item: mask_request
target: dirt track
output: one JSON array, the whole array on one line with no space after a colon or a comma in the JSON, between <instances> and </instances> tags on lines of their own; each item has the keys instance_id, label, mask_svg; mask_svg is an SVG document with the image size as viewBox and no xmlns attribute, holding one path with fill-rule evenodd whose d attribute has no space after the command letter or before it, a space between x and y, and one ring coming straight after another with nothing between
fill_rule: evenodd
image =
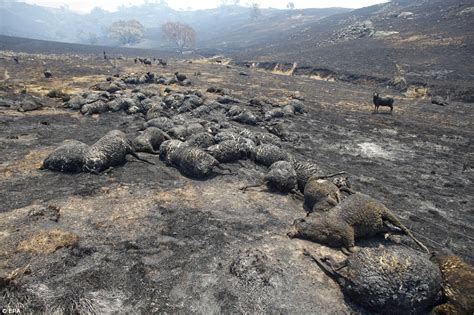
<instances>
[{"instance_id":1,"label":"dirt track","mask_svg":"<svg viewBox=\"0 0 474 315\"><path fill-rule=\"evenodd\" d=\"M64 301L75 301L78 308L88 307L95 311L146 312L223 312L344 313L363 312L344 298L337 285L301 254L305 247L320 255L331 254L341 259L340 252L309 242L287 239L286 233L292 221L305 215L301 202L288 196L256 191L242 193L237 188L259 180L264 169L249 162L244 169L239 164L231 165L237 176L218 176L206 181L190 180L162 163L157 156L145 156L158 164L153 166L134 161L99 176L87 174L67 175L38 170L42 159L64 139L76 139L90 144L112 129L119 129L135 135L144 118L116 112L87 117L60 107L60 102L52 102L48 108L23 114L8 108L0 108L0 141L3 160L0 166L0 190L2 197L0 213L0 271L5 272L30 264L31 274L25 276L19 290L41 293L59 306ZM242 69L206 63L175 61L163 73L183 72L193 80L193 88L204 90L211 85L230 88L235 96L246 99L260 95L283 100L296 91L304 98L309 114L288 119L287 123L291 131L302 135L302 143L285 145L294 155L318 162L326 172L344 170L351 174L354 188L380 200L397 213L405 224L433 249L450 240L452 249L472 263L474 259L471 249L474 237L472 127L472 104L454 103L447 107L432 105L427 100L409 99L397 94L394 114L372 114L371 87L286 76L251 70L248 77L239 75ZM41 78L42 64L34 60L16 65L8 60L1 60L0 65L8 71L10 78L3 82L2 95L11 98L9 83L16 89L23 84L40 93L58 85L77 92L115 72L104 60L71 58L54 60L45 60L55 77L51 82ZM78 244L71 248L62 248L51 254L24 251L19 244L32 239L38 232L53 229L72 232L78 236ZM30 211L42 206L58 206L60 215L58 222L48 219L47 215L33 216ZM147 70L127 59L118 63L121 72L137 72ZM42 304L34 300L17 302L29 307ZM73 82L70 77L82 78Z\"/></svg>"}]
</instances>

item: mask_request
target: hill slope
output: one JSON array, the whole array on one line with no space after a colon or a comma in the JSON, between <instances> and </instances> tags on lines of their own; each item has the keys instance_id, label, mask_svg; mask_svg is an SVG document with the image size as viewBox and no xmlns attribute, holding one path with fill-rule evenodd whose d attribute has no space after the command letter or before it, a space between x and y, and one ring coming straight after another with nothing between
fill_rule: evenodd
<instances>
[{"instance_id":1,"label":"hill slope","mask_svg":"<svg viewBox=\"0 0 474 315\"><path fill-rule=\"evenodd\" d=\"M343 79L362 79L385 84L395 83L397 76L413 83L429 86L467 101L473 101L471 88L474 77L474 49L473 45L474 33L473 7L461 0L436 1L397 1L369 7L342 14L333 15L315 22L282 33L275 39L256 45L237 44L233 47L217 46L220 51L229 54L238 61L270 62L275 64L263 64L265 68L281 63L298 63L299 73L311 75Z\"/></svg>"}]
</instances>

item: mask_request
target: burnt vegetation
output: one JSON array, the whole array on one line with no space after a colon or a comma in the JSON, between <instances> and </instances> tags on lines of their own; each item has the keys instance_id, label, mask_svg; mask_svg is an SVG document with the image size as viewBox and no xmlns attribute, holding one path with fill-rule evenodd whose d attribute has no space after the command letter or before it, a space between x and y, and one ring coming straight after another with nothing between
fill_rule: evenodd
<instances>
[{"instance_id":1,"label":"burnt vegetation","mask_svg":"<svg viewBox=\"0 0 474 315\"><path fill-rule=\"evenodd\" d=\"M297 9L292 1L285 11L240 6L238 1L225 1L213 14L221 28L216 34L206 22L208 11L201 11L202 19L170 9L165 2L142 5L150 15L165 13L186 20L164 23L160 35L169 39L163 51L132 48L150 42L152 33L147 18L110 21L108 13L96 8L91 14L110 26L107 36L128 47L89 46L4 37L0 45L0 143L3 160L0 164L0 308L28 313L350 313L473 314L472 193L472 113L469 95L471 78L460 79L468 65L459 65L472 40L462 27L454 28L453 20L466 27L473 11L463 1L427 2L394 1L354 11ZM444 27L449 34L428 37L427 25L433 25L421 11L440 22L429 33ZM377 65L377 71L363 64L361 55ZM120 18L133 11L122 7L116 14ZM90 31L91 39L111 43ZM8 16L13 3L0 8ZM405 45L414 45L404 60ZM452 52L454 57L440 57Z\"/></svg>"}]
</instances>

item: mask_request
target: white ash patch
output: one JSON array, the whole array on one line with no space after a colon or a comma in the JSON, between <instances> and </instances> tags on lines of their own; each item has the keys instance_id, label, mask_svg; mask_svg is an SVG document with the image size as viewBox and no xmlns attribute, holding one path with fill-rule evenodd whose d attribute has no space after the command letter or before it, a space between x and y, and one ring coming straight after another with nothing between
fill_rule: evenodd
<instances>
[{"instance_id":1,"label":"white ash patch","mask_svg":"<svg viewBox=\"0 0 474 315\"><path fill-rule=\"evenodd\" d=\"M393 153L386 150L377 144L369 142L363 142L365 143L360 143L356 145L359 147L360 153L362 156L370 158L381 158L389 160L394 160L395 158L393 155Z\"/></svg>"}]
</instances>

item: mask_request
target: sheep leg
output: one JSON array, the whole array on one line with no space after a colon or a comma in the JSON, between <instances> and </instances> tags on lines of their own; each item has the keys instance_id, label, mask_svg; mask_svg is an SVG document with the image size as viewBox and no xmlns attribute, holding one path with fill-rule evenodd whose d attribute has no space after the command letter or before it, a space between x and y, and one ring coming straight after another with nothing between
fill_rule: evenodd
<instances>
[{"instance_id":1,"label":"sheep leg","mask_svg":"<svg viewBox=\"0 0 474 315\"><path fill-rule=\"evenodd\" d=\"M322 258L322 261L329 265L332 269L334 271L338 271L343 268L347 267L349 261L345 260L344 261L337 263L332 257L326 256Z\"/></svg>"},{"instance_id":2,"label":"sheep leg","mask_svg":"<svg viewBox=\"0 0 474 315\"><path fill-rule=\"evenodd\" d=\"M226 174L220 173L220 175L237 175L237 174L233 172L230 168L226 168L220 165L216 165L215 167L221 170L228 171L228 173Z\"/></svg>"},{"instance_id":3,"label":"sheep leg","mask_svg":"<svg viewBox=\"0 0 474 315\"><path fill-rule=\"evenodd\" d=\"M339 187L340 191L345 192L351 195L356 193L355 191L350 188L346 187L340 187L340 189Z\"/></svg>"},{"instance_id":4,"label":"sheep leg","mask_svg":"<svg viewBox=\"0 0 474 315\"><path fill-rule=\"evenodd\" d=\"M304 200L304 194L303 194L300 192L296 190L292 190L291 192L293 197L300 200Z\"/></svg>"},{"instance_id":5,"label":"sheep leg","mask_svg":"<svg viewBox=\"0 0 474 315\"><path fill-rule=\"evenodd\" d=\"M342 172L338 172L333 174L325 175L318 176L315 178L320 179L324 179L333 177L346 174L348 173L345 171L340 171Z\"/></svg>"},{"instance_id":6,"label":"sheep leg","mask_svg":"<svg viewBox=\"0 0 474 315\"><path fill-rule=\"evenodd\" d=\"M250 188L261 187L266 184L265 183L264 181L263 183L257 184L248 185L240 188L238 189L245 192L246 190Z\"/></svg>"},{"instance_id":7,"label":"sheep leg","mask_svg":"<svg viewBox=\"0 0 474 315\"><path fill-rule=\"evenodd\" d=\"M156 165L155 163L147 160L138 156L139 155L134 152L131 152L130 155L131 155L137 159L137 160L147 163L151 165Z\"/></svg>"},{"instance_id":8,"label":"sheep leg","mask_svg":"<svg viewBox=\"0 0 474 315\"><path fill-rule=\"evenodd\" d=\"M332 265L325 260L324 261L313 255L306 249L303 249L303 254L308 257L312 259L319 267L323 269L324 272L336 279L341 277L334 269Z\"/></svg>"}]
</instances>

